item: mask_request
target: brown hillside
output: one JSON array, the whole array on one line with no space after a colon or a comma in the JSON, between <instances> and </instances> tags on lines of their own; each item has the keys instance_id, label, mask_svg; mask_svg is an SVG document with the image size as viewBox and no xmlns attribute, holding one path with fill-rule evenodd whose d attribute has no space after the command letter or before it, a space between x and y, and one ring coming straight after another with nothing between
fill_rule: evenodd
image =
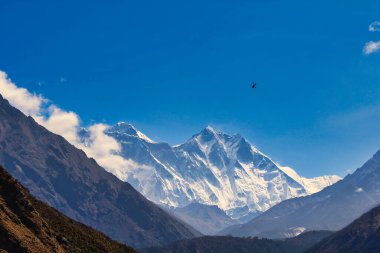
<instances>
[{"instance_id":1,"label":"brown hillside","mask_svg":"<svg viewBox=\"0 0 380 253\"><path fill-rule=\"evenodd\" d=\"M136 252L131 248L120 244L112 240L103 234L69 218L30 195L29 191L25 188L12 177L0 166L0 252L34 252L38 253L51 252L89 252L93 253L98 252Z\"/></svg>"}]
</instances>

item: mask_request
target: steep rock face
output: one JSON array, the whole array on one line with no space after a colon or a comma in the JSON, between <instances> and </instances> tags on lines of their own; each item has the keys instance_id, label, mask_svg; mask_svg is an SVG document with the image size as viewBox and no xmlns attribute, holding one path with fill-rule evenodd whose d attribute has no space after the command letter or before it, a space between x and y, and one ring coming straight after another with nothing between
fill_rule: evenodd
<instances>
[{"instance_id":1,"label":"steep rock face","mask_svg":"<svg viewBox=\"0 0 380 253\"><path fill-rule=\"evenodd\" d=\"M353 174L346 177L342 180L331 186L319 192L309 196L296 198L284 201L277 205L245 224L231 227L221 233L236 236L253 236L258 235L273 238L280 238L293 235L306 230L330 230L335 231L341 229L347 225L362 214L380 203L380 150L375 155Z\"/></svg>"},{"instance_id":2,"label":"steep rock face","mask_svg":"<svg viewBox=\"0 0 380 253\"><path fill-rule=\"evenodd\" d=\"M73 220L62 214L30 195L27 189L26 189L7 173L4 169L0 167L0 252L25 252L38 253L49 252L53 253L58 252L87 252L91 253L100 252L136 252L131 248L120 244L110 239L103 234Z\"/></svg>"},{"instance_id":3,"label":"steep rock face","mask_svg":"<svg viewBox=\"0 0 380 253\"><path fill-rule=\"evenodd\" d=\"M87 157L84 152L76 148L61 137L50 132L35 122L31 117L27 117L12 106L0 96L0 163L35 196L72 218L99 230L116 240L137 247L165 244L175 240L193 237L197 232L191 230L181 222L171 216L151 202L146 199L128 183L121 181L98 165L94 160Z\"/></svg>"},{"instance_id":4,"label":"steep rock face","mask_svg":"<svg viewBox=\"0 0 380 253\"><path fill-rule=\"evenodd\" d=\"M380 207L376 207L363 215L348 226L323 240L312 248L311 250L307 251L307 253L353 253L357 252L368 253L374 253L379 252L380 248Z\"/></svg>"},{"instance_id":5,"label":"steep rock face","mask_svg":"<svg viewBox=\"0 0 380 253\"><path fill-rule=\"evenodd\" d=\"M106 134L117 140L121 146L120 155L141 165L131 169L127 169L121 173L121 179L130 183L145 196L156 203L168 207L183 207L195 202L207 205L215 205L226 212L230 217L239 219L251 213L259 213L286 199L306 195L318 191L340 179L334 175L311 179L302 178L293 170L278 166L271 159L249 144L246 139L239 135L229 135L218 132L209 127L195 135L182 145L172 146L166 143L156 143L137 130L132 125L121 122L106 130Z\"/></svg>"}]
</instances>

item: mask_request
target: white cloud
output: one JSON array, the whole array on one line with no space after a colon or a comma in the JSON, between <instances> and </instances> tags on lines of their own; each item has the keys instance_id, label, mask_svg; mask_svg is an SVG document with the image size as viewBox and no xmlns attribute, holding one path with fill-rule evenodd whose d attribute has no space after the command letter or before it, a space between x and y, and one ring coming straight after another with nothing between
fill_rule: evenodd
<instances>
[{"instance_id":1,"label":"white cloud","mask_svg":"<svg viewBox=\"0 0 380 253\"><path fill-rule=\"evenodd\" d=\"M369 31L373 32L380 31L380 21L376 21L372 22L369 26Z\"/></svg>"},{"instance_id":2,"label":"white cloud","mask_svg":"<svg viewBox=\"0 0 380 253\"><path fill-rule=\"evenodd\" d=\"M54 105L50 105L48 108L47 116L43 116L39 115L37 116L33 116L36 121L41 125L42 125L49 130L64 137L68 141L73 144L80 142L77 135L77 130L80 124L79 116L73 112L63 110Z\"/></svg>"},{"instance_id":3,"label":"white cloud","mask_svg":"<svg viewBox=\"0 0 380 253\"><path fill-rule=\"evenodd\" d=\"M335 114L329 117L322 121L323 125L329 128L335 128L340 129L345 127L356 126L356 128L364 125L368 128L369 127L368 123L370 119L375 119L380 117L380 103L370 105L357 108L354 110L348 111L344 113L339 114Z\"/></svg>"},{"instance_id":4,"label":"white cloud","mask_svg":"<svg viewBox=\"0 0 380 253\"><path fill-rule=\"evenodd\" d=\"M88 142L91 145L87 146L83 146L82 148L89 156L94 157L99 164L107 168L107 170L115 175L122 180L125 181L127 180L127 171L138 167L141 168L145 167L144 165L138 164L131 160L124 159L124 158L117 154L121 149L120 144L116 140L109 136L103 133L108 127L107 125L98 123L93 125L89 128L90 137Z\"/></svg>"},{"instance_id":5,"label":"white cloud","mask_svg":"<svg viewBox=\"0 0 380 253\"><path fill-rule=\"evenodd\" d=\"M6 73L0 70L0 92L7 100L11 102L11 104L23 112L24 114L32 116L38 114L43 104L46 100L41 96L30 93L27 89L18 87L8 78Z\"/></svg>"},{"instance_id":6,"label":"white cloud","mask_svg":"<svg viewBox=\"0 0 380 253\"><path fill-rule=\"evenodd\" d=\"M94 124L89 127L89 141L85 144L81 142L77 132L80 127L80 117L74 112L70 111L66 111L53 104L40 95L30 93L27 89L18 87L8 78L5 72L0 71L0 94L9 101L11 105L17 108L27 115L31 116L40 124L52 132L62 136L73 145L83 150L89 157L93 157L101 166L122 180L126 181L127 177L127 171L136 168L145 168L147 166L136 163L130 160L125 159L118 154L121 148L117 141L103 132L110 126L103 124Z\"/></svg>"},{"instance_id":7,"label":"white cloud","mask_svg":"<svg viewBox=\"0 0 380 253\"><path fill-rule=\"evenodd\" d=\"M378 52L380 49L380 41L371 41L366 43L363 49L363 53L367 55Z\"/></svg>"},{"instance_id":8,"label":"white cloud","mask_svg":"<svg viewBox=\"0 0 380 253\"><path fill-rule=\"evenodd\" d=\"M357 188L356 187L355 192L359 193L365 191L361 188Z\"/></svg>"}]
</instances>

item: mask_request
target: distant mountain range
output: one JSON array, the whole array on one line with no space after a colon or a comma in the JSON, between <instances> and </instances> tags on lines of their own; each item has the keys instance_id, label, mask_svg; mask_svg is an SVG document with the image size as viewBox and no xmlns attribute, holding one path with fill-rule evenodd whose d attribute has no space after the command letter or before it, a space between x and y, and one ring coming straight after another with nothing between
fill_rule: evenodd
<instances>
[{"instance_id":1,"label":"distant mountain range","mask_svg":"<svg viewBox=\"0 0 380 253\"><path fill-rule=\"evenodd\" d=\"M164 143L156 143L131 125L121 122L105 130L106 134L114 138L121 146L120 155L126 159L132 160L137 164L134 168L115 173L120 179L128 182L147 198L158 204L167 208L183 208L192 203L197 203L205 205L216 206L222 210L232 219L237 219L241 222L257 215L283 200L314 193L339 180L339 176L325 176L309 179L301 177L292 169L278 165L256 148L249 144L247 140L238 134L230 135L216 131L210 126L195 135L183 144L174 146ZM202 226L201 232L208 234L216 228L224 228L234 221L228 221L223 225L215 219L214 229L209 230ZM81 129L82 142L86 142L87 129ZM183 219L187 222L194 224L192 219ZM208 221L202 220L203 224Z\"/></svg>"},{"instance_id":2,"label":"distant mountain range","mask_svg":"<svg viewBox=\"0 0 380 253\"><path fill-rule=\"evenodd\" d=\"M335 231L341 229L347 225L362 214L380 203L380 150L373 157L351 175L346 176L344 179L328 187L317 193L308 196L295 198L283 201L252 220L245 224L232 226L219 234L226 234L234 236L261 236L271 238L277 238L290 237L303 231L314 230L328 230Z\"/></svg>"},{"instance_id":3,"label":"distant mountain range","mask_svg":"<svg viewBox=\"0 0 380 253\"><path fill-rule=\"evenodd\" d=\"M71 219L30 195L29 191L20 184L1 167L0 168L0 252L9 252L52 253L75 252L100 253L109 252L132 253L137 252L131 248L113 241L103 234L97 231Z\"/></svg>"},{"instance_id":4,"label":"distant mountain range","mask_svg":"<svg viewBox=\"0 0 380 253\"><path fill-rule=\"evenodd\" d=\"M143 247L167 244L173 241L193 237L200 234L149 201L133 188L129 183L121 181L98 165L94 159L88 158L84 152L76 148L60 136L52 133L36 123L32 117L28 117L12 106L0 96L0 164L4 166L8 172L26 187L33 195L71 218L90 226L104 233L113 239L134 247Z\"/></svg>"}]
</instances>

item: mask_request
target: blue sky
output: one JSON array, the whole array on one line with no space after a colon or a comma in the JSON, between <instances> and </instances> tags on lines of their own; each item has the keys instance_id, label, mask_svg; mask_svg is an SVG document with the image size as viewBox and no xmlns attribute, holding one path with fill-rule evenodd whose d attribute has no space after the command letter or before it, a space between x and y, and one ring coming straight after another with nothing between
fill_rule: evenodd
<instances>
[{"instance_id":1,"label":"blue sky","mask_svg":"<svg viewBox=\"0 0 380 253\"><path fill-rule=\"evenodd\" d=\"M209 124L228 133L239 132L265 153L281 164L291 166L306 177L330 173L342 175L357 168L380 148L380 53L365 55L362 50L366 42L380 40L380 33L370 32L368 28L371 23L380 19L380 1L285 1L265 0L249 1L106 1L0 1L0 68L18 85L45 96L61 107L76 112L85 125L94 121L112 124L121 120L130 122L153 139L174 144L182 142ZM252 81L259 83L254 91L249 87Z\"/></svg>"}]
</instances>

